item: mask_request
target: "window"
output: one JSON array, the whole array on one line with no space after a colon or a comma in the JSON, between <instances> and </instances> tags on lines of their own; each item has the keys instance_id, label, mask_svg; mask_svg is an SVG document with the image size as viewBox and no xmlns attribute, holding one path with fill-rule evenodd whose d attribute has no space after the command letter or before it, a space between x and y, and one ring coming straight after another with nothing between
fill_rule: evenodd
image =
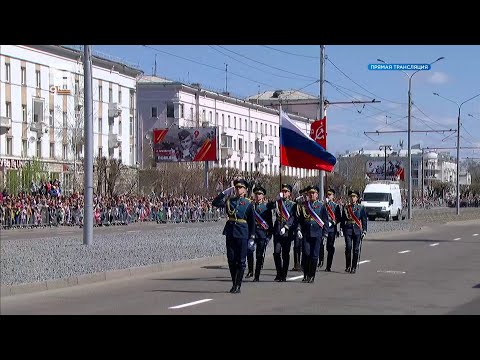
<instances>
[{"instance_id":1,"label":"window","mask_svg":"<svg viewBox=\"0 0 480 360\"><path fill-rule=\"evenodd\" d=\"M109 158L113 158L114 154L114 148L109 148L108 150L108 154Z\"/></svg>"},{"instance_id":2,"label":"window","mask_svg":"<svg viewBox=\"0 0 480 360\"><path fill-rule=\"evenodd\" d=\"M270 143L269 146L269 153L267 154L272 155L273 153L273 144Z\"/></svg>"},{"instance_id":3,"label":"window","mask_svg":"<svg viewBox=\"0 0 480 360\"><path fill-rule=\"evenodd\" d=\"M27 144L27 140L24 140L23 138L22 143L22 157L27 157L27 150L28 152Z\"/></svg>"},{"instance_id":4,"label":"window","mask_svg":"<svg viewBox=\"0 0 480 360\"><path fill-rule=\"evenodd\" d=\"M194 116L193 107L191 107L190 110L190 120L193 121L194 120Z\"/></svg>"},{"instance_id":5,"label":"window","mask_svg":"<svg viewBox=\"0 0 480 360\"><path fill-rule=\"evenodd\" d=\"M274 133L275 135L273 136L277 136L276 133L277 135L277 130L275 125L274 128ZM279 136L279 135L278 134L278 136Z\"/></svg>"},{"instance_id":6,"label":"window","mask_svg":"<svg viewBox=\"0 0 480 360\"><path fill-rule=\"evenodd\" d=\"M63 112L63 128L66 129L68 125L67 122L67 112Z\"/></svg>"},{"instance_id":7,"label":"window","mask_svg":"<svg viewBox=\"0 0 480 360\"><path fill-rule=\"evenodd\" d=\"M53 142L51 143L50 144L50 158L53 158L51 159L55 158L55 143Z\"/></svg>"},{"instance_id":8,"label":"window","mask_svg":"<svg viewBox=\"0 0 480 360\"><path fill-rule=\"evenodd\" d=\"M212 120L212 116L213 114L211 110L209 113L209 122L211 125L213 118Z\"/></svg>"},{"instance_id":9,"label":"window","mask_svg":"<svg viewBox=\"0 0 480 360\"><path fill-rule=\"evenodd\" d=\"M26 69L25 67L21 67L21 83L22 85L26 85Z\"/></svg>"},{"instance_id":10,"label":"window","mask_svg":"<svg viewBox=\"0 0 480 360\"><path fill-rule=\"evenodd\" d=\"M10 74L10 63L5 63L5 72L6 82L10 82L11 81L10 78L11 77Z\"/></svg>"},{"instance_id":11,"label":"window","mask_svg":"<svg viewBox=\"0 0 480 360\"><path fill-rule=\"evenodd\" d=\"M253 146L253 142L250 142L250 152L253 153L254 151L252 150L254 150Z\"/></svg>"},{"instance_id":12,"label":"window","mask_svg":"<svg viewBox=\"0 0 480 360\"><path fill-rule=\"evenodd\" d=\"M66 90L67 88L67 78L65 75L63 78L63 82L62 89Z\"/></svg>"},{"instance_id":13,"label":"window","mask_svg":"<svg viewBox=\"0 0 480 360\"><path fill-rule=\"evenodd\" d=\"M242 122L240 117L239 120L239 129L242 130Z\"/></svg>"},{"instance_id":14,"label":"window","mask_svg":"<svg viewBox=\"0 0 480 360\"><path fill-rule=\"evenodd\" d=\"M121 119L119 119L118 128L118 135L120 135L121 137L122 133L122 123Z\"/></svg>"},{"instance_id":15,"label":"window","mask_svg":"<svg viewBox=\"0 0 480 360\"><path fill-rule=\"evenodd\" d=\"M237 151L236 150L236 139L234 139L233 142L233 150Z\"/></svg>"},{"instance_id":16,"label":"window","mask_svg":"<svg viewBox=\"0 0 480 360\"><path fill-rule=\"evenodd\" d=\"M22 120L25 124L27 121L27 112L26 105L22 105Z\"/></svg>"},{"instance_id":17,"label":"window","mask_svg":"<svg viewBox=\"0 0 480 360\"><path fill-rule=\"evenodd\" d=\"M202 122L207 121L206 112L206 111L204 108L202 111Z\"/></svg>"},{"instance_id":18,"label":"window","mask_svg":"<svg viewBox=\"0 0 480 360\"><path fill-rule=\"evenodd\" d=\"M133 116L130 116L129 131L129 135L132 136L133 136L133 128L134 124L133 123L134 121Z\"/></svg>"},{"instance_id":19,"label":"window","mask_svg":"<svg viewBox=\"0 0 480 360\"><path fill-rule=\"evenodd\" d=\"M222 114L222 128L226 127L225 126L225 121L224 114Z\"/></svg>"},{"instance_id":20,"label":"window","mask_svg":"<svg viewBox=\"0 0 480 360\"><path fill-rule=\"evenodd\" d=\"M233 167L236 168L237 167L237 163L235 160L233 163Z\"/></svg>"},{"instance_id":21,"label":"window","mask_svg":"<svg viewBox=\"0 0 480 360\"><path fill-rule=\"evenodd\" d=\"M119 153L118 157L121 161L122 159L122 150L120 145L119 148L119 152L117 153Z\"/></svg>"},{"instance_id":22,"label":"window","mask_svg":"<svg viewBox=\"0 0 480 360\"><path fill-rule=\"evenodd\" d=\"M36 86L37 88L41 88L41 75L39 70L37 70L36 73Z\"/></svg>"},{"instance_id":23,"label":"window","mask_svg":"<svg viewBox=\"0 0 480 360\"><path fill-rule=\"evenodd\" d=\"M64 160L66 160L68 155L68 149L66 144L63 145L62 158Z\"/></svg>"},{"instance_id":24,"label":"window","mask_svg":"<svg viewBox=\"0 0 480 360\"><path fill-rule=\"evenodd\" d=\"M103 149L104 148L100 147L98 149L98 157L101 157L99 158L103 157Z\"/></svg>"},{"instance_id":25,"label":"window","mask_svg":"<svg viewBox=\"0 0 480 360\"><path fill-rule=\"evenodd\" d=\"M118 91L118 103L121 104L122 100L122 92L120 88Z\"/></svg>"},{"instance_id":26,"label":"window","mask_svg":"<svg viewBox=\"0 0 480 360\"><path fill-rule=\"evenodd\" d=\"M260 132L263 136L263 125L264 124L260 123Z\"/></svg>"},{"instance_id":27,"label":"window","mask_svg":"<svg viewBox=\"0 0 480 360\"><path fill-rule=\"evenodd\" d=\"M248 130L247 125L247 119L245 119L245 130L247 131Z\"/></svg>"},{"instance_id":28,"label":"window","mask_svg":"<svg viewBox=\"0 0 480 360\"><path fill-rule=\"evenodd\" d=\"M153 118L157 118L158 114L158 110L157 107L152 107L151 110L151 117Z\"/></svg>"},{"instance_id":29,"label":"window","mask_svg":"<svg viewBox=\"0 0 480 360\"><path fill-rule=\"evenodd\" d=\"M234 129L236 129L236 118L234 115Z\"/></svg>"},{"instance_id":30,"label":"window","mask_svg":"<svg viewBox=\"0 0 480 360\"><path fill-rule=\"evenodd\" d=\"M74 94L77 95L79 94L79 80L75 80L74 90Z\"/></svg>"},{"instance_id":31,"label":"window","mask_svg":"<svg viewBox=\"0 0 480 360\"><path fill-rule=\"evenodd\" d=\"M267 124L265 124L265 135L267 135Z\"/></svg>"},{"instance_id":32,"label":"window","mask_svg":"<svg viewBox=\"0 0 480 360\"><path fill-rule=\"evenodd\" d=\"M41 147L42 143L40 139L38 141L37 139L36 145L37 143L36 148L36 157L41 159L42 155Z\"/></svg>"},{"instance_id":33,"label":"window","mask_svg":"<svg viewBox=\"0 0 480 360\"><path fill-rule=\"evenodd\" d=\"M130 90L130 96L129 103L130 109L133 109L134 107L134 91L132 90Z\"/></svg>"},{"instance_id":34,"label":"window","mask_svg":"<svg viewBox=\"0 0 480 360\"><path fill-rule=\"evenodd\" d=\"M252 121L250 121L250 132L254 131L253 130Z\"/></svg>"},{"instance_id":35,"label":"window","mask_svg":"<svg viewBox=\"0 0 480 360\"><path fill-rule=\"evenodd\" d=\"M179 116L180 118L184 118L184 104L180 104L179 111Z\"/></svg>"},{"instance_id":36,"label":"window","mask_svg":"<svg viewBox=\"0 0 480 360\"><path fill-rule=\"evenodd\" d=\"M101 134L102 134L103 125L102 123L102 119L100 116L98 119L98 133Z\"/></svg>"},{"instance_id":37,"label":"window","mask_svg":"<svg viewBox=\"0 0 480 360\"><path fill-rule=\"evenodd\" d=\"M219 115L218 117L218 112L216 112L215 115L215 126L218 126L218 121Z\"/></svg>"},{"instance_id":38,"label":"window","mask_svg":"<svg viewBox=\"0 0 480 360\"><path fill-rule=\"evenodd\" d=\"M272 125L270 125L270 136L272 136Z\"/></svg>"},{"instance_id":39,"label":"window","mask_svg":"<svg viewBox=\"0 0 480 360\"><path fill-rule=\"evenodd\" d=\"M228 126L230 129L231 125L231 120L230 122L231 119L229 114L228 116Z\"/></svg>"},{"instance_id":40,"label":"window","mask_svg":"<svg viewBox=\"0 0 480 360\"><path fill-rule=\"evenodd\" d=\"M44 101L40 100L33 99L33 122L43 122L43 102Z\"/></svg>"},{"instance_id":41,"label":"window","mask_svg":"<svg viewBox=\"0 0 480 360\"><path fill-rule=\"evenodd\" d=\"M12 155L12 145L13 141L12 137L7 137L6 146L6 154L8 155Z\"/></svg>"},{"instance_id":42,"label":"window","mask_svg":"<svg viewBox=\"0 0 480 360\"><path fill-rule=\"evenodd\" d=\"M108 128L108 133L113 133L114 122L114 118L108 118L108 124L109 130Z\"/></svg>"},{"instance_id":43,"label":"window","mask_svg":"<svg viewBox=\"0 0 480 360\"><path fill-rule=\"evenodd\" d=\"M167 102L167 118L174 118L174 107L173 102Z\"/></svg>"},{"instance_id":44,"label":"window","mask_svg":"<svg viewBox=\"0 0 480 360\"><path fill-rule=\"evenodd\" d=\"M258 122L256 122L255 131L255 133L258 133Z\"/></svg>"},{"instance_id":45,"label":"window","mask_svg":"<svg viewBox=\"0 0 480 360\"><path fill-rule=\"evenodd\" d=\"M113 89L111 88L109 88L109 102L112 103L113 101Z\"/></svg>"},{"instance_id":46,"label":"window","mask_svg":"<svg viewBox=\"0 0 480 360\"><path fill-rule=\"evenodd\" d=\"M99 85L98 88L98 96L99 102L102 102L103 101L103 97L102 92L103 92L102 85Z\"/></svg>"},{"instance_id":47,"label":"window","mask_svg":"<svg viewBox=\"0 0 480 360\"><path fill-rule=\"evenodd\" d=\"M244 164L244 171L247 172L248 170L248 166L247 168L248 165L246 161Z\"/></svg>"},{"instance_id":48,"label":"window","mask_svg":"<svg viewBox=\"0 0 480 360\"><path fill-rule=\"evenodd\" d=\"M6 102L6 116L7 118L11 118L11 102Z\"/></svg>"}]
</instances>

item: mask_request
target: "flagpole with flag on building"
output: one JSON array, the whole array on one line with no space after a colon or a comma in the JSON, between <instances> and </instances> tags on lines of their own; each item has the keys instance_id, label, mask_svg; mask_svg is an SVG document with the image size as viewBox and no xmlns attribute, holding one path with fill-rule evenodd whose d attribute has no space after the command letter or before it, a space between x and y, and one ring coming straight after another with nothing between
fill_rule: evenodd
<instances>
[{"instance_id":1,"label":"flagpole with flag on building","mask_svg":"<svg viewBox=\"0 0 480 360\"><path fill-rule=\"evenodd\" d=\"M327 151L326 149L306 134L291 120L286 112L285 113L280 106L280 184L281 182L281 170L282 166L288 166L306 169L317 170L323 170L327 172L332 172L337 161L335 156Z\"/></svg>"}]
</instances>

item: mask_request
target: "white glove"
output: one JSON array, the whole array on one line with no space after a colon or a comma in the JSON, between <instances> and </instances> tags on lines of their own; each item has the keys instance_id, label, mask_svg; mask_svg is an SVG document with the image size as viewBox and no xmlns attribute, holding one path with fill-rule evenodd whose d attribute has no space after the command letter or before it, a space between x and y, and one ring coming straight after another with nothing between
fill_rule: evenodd
<instances>
[{"instance_id":1,"label":"white glove","mask_svg":"<svg viewBox=\"0 0 480 360\"><path fill-rule=\"evenodd\" d=\"M283 199L283 192L280 192L277 197L277 200L281 199L282 197Z\"/></svg>"},{"instance_id":2,"label":"white glove","mask_svg":"<svg viewBox=\"0 0 480 360\"><path fill-rule=\"evenodd\" d=\"M345 236L343 234L343 230L341 229L340 228L339 235L341 237Z\"/></svg>"},{"instance_id":3,"label":"white glove","mask_svg":"<svg viewBox=\"0 0 480 360\"><path fill-rule=\"evenodd\" d=\"M222 192L225 196L229 196L229 195L233 194L235 187L233 186L231 187L230 187L226 189L223 191Z\"/></svg>"},{"instance_id":4,"label":"white glove","mask_svg":"<svg viewBox=\"0 0 480 360\"><path fill-rule=\"evenodd\" d=\"M280 235L283 236L284 235L286 231L285 227L282 227L280 231Z\"/></svg>"},{"instance_id":5,"label":"white glove","mask_svg":"<svg viewBox=\"0 0 480 360\"><path fill-rule=\"evenodd\" d=\"M297 232L298 239L302 239L303 237L302 233L299 229Z\"/></svg>"}]
</instances>

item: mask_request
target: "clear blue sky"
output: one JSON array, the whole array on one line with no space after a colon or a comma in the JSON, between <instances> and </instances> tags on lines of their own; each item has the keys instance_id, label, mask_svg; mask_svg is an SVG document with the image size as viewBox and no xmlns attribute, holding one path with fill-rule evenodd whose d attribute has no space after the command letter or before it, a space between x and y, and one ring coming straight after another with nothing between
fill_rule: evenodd
<instances>
[{"instance_id":1,"label":"clear blue sky","mask_svg":"<svg viewBox=\"0 0 480 360\"><path fill-rule=\"evenodd\" d=\"M374 46L358 45L326 45L325 98L330 101L378 100L382 103L362 105L332 105L327 108L328 136L328 150L334 153L360 149L378 149L379 144L389 144L397 148L400 140L404 139L404 149L407 147L407 133L371 135L372 140L364 135L364 131L406 130L408 82L406 75L399 71L370 71L367 66L378 58L390 63L430 63L442 56L446 58L432 65L432 70L417 73L412 79L412 130L423 130L456 129L458 106L433 94L434 92L460 103L480 93L480 46L378 45ZM228 91L234 95L243 98L265 90L284 89L298 89L319 97L319 84L314 82L319 79L320 45L211 45L167 45L117 45L113 46L95 45L93 49L139 65L146 75L152 73L156 53L157 76L190 83L197 82L210 90L225 91L225 64L228 64ZM462 106L461 146L480 147L480 96ZM412 133L412 145L418 143L426 147L455 147L457 134ZM461 150L461 157L480 157L480 150Z\"/></svg>"}]
</instances>

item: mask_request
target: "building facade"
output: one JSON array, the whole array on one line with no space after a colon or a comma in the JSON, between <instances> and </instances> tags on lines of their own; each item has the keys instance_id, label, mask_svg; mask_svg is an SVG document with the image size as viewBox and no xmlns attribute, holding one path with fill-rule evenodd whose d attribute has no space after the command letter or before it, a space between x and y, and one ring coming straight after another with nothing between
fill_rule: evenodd
<instances>
[{"instance_id":1,"label":"building facade","mask_svg":"<svg viewBox=\"0 0 480 360\"><path fill-rule=\"evenodd\" d=\"M456 183L456 160L447 152L437 152L423 149L423 151L417 146L411 148L412 160L412 189L421 189L422 177L422 169L423 171L423 184L425 188L429 187L433 181ZM336 169L341 169L342 176L347 176L347 170L352 162L353 158L364 157L364 163L374 160L379 161L384 161L385 157L385 150L366 150L362 149L357 151L349 152L338 157L338 164ZM401 161L405 168L405 176L408 166L408 150L402 150L387 149L386 153L387 157L387 161ZM463 174L464 181L468 182L468 175Z\"/></svg>"},{"instance_id":2,"label":"building facade","mask_svg":"<svg viewBox=\"0 0 480 360\"><path fill-rule=\"evenodd\" d=\"M66 190L71 189L77 179L83 178L82 174L84 106L83 50L54 45L0 45L0 186L5 185L10 171L17 171L33 159L39 159L49 177L59 179ZM137 157L136 140L137 132L136 109L136 79L142 72L121 62L93 55L92 60L92 73L94 148L94 155L120 159L124 165L135 166Z\"/></svg>"},{"instance_id":3,"label":"building facade","mask_svg":"<svg viewBox=\"0 0 480 360\"><path fill-rule=\"evenodd\" d=\"M219 138L218 161L210 163L210 167L227 167L249 172L258 171L264 174L274 175L279 173L279 111L224 94L204 89L198 84L189 85L151 76L145 76L139 79L137 86L138 98L138 109L143 157L138 159L144 168L149 166L152 160L152 129L157 128L166 128L176 123L179 127L193 128L198 127L216 127ZM304 177L318 175L318 171L286 167L282 170L285 175ZM290 118L309 135L311 119L297 115L289 114Z\"/></svg>"}]
</instances>

